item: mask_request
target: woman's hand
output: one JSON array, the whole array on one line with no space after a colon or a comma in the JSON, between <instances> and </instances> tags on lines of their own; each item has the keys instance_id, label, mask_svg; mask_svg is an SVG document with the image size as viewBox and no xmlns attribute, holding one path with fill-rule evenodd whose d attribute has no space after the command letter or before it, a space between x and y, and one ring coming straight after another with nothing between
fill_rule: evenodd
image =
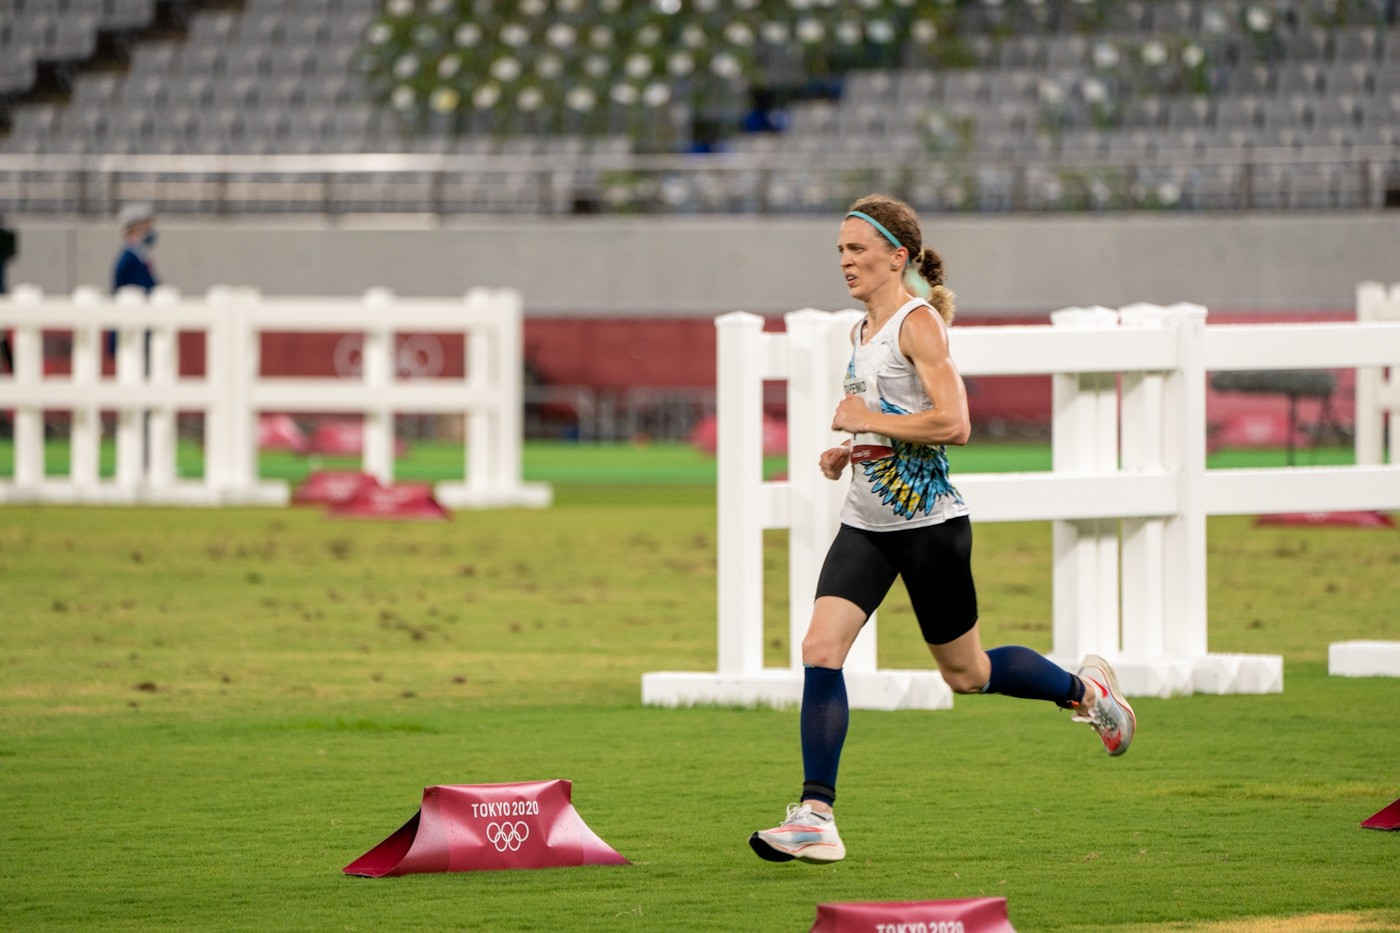
<instances>
[{"instance_id":1,"label":"woman's hand","mask_svg":"<svg viewBox=\"0 0 1400 933\"><path fill-rule=\"evenodd\" d=\"M819 456L819 467L823 475L828 479L835 480L839 479L843 471L850 461L851 450L849 446L843 445L826 450Z\"/></svg>"},{"instance_id":2,"label":"woman's hand","mask_svg":"<svg viewBox=\"0 0 1400 933\"><path fill-rule=\"evenodd\" d=\"M867 422L869 411L865 403L861 397L854 395L846 395L838 405L833 416L832 429L838 431L855 434L868 430Z\"/></svg>"}]
</instances>

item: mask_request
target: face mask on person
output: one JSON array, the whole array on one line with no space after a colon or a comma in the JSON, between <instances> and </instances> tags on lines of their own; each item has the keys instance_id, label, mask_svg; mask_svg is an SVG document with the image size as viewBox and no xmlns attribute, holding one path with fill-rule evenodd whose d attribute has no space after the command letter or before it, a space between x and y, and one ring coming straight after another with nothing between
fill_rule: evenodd
<instances>
[{"instance_id":1,"label":"face mask on person","mask_svg":"<svg viewBox=\"0 0 1400 933\"><path fill-rule=\"evenodd\" d=\"M148 248L153 246L157 240L157 232L153 229L152 229L145 232L141 239L142 244Z\"/></svg>"}]
</instances>

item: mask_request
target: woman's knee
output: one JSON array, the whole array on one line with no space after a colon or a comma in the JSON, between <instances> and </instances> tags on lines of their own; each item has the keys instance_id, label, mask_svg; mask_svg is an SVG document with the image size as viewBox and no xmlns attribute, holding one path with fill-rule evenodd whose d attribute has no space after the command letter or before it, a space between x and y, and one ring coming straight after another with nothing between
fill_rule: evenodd
<instances>
[{"instance_id":1,"label":"woman's knee","mask_svg":"<svg viewBox=\"0 0 1400 933\"><path fill-rule=\"evenodd\" d=\"M809 631L804 638L802 644L802 660L805 665L836 669L843 665L848 648L841 640L829 634Z\"/></svg>"},{"instance_id":2,"label":"woman's knee","mask_svg":"<svg viewBox=\"0 0 1400 933\"><path fill-rule=\"evenodd\" d=\"M940 673L951 690L958 694L973 694L980 693L986 685L987 680L986 676L977 670L969 669L947 669L941 668Z\"/></svg>"},{"instance_id":3,"label":"woman's knee","mask_svg":"<svg viewBox=\"0 0 1400 933\"><path fill-rule=\"evenodd\" d=\"M953 642L937 645L929 644L929 648L942 675L951 690L960 694L973 694L981 692L988 682L991 674L991 662L986 652L981 649L978 629L976 625Z\"/></svg>"},{"instance_id":4,"label":"woman's knee","mask_svg":"<svg viewBox=\"0 0 1400 933\"><path fill-rule=\"evenodd\" d=\"M841 668L853 642L863 625L867 615L857 606L844 599L836 597L819 597L814 606L813 617L801 644L803 663L810 666Z\"/></svg>"}]
</instances>

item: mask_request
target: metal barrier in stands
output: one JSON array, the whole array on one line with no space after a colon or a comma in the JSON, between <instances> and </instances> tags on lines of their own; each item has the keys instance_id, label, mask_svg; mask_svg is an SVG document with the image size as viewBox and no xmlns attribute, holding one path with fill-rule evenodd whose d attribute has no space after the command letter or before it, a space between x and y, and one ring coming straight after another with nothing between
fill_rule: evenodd
<instances>
[{"instance_id":1,"label":"metal barrier in stands","mask_svg":"<svg viewBox=\"0 0 1400 933\"><path fill-rule=\"evenodd\" d=\"M1400 157L1390 145L1356 145L1331 157L1303 161L1296 150L1284 147L1209 152L1133 151L1062 163L980 160L971 165L950 154L853 154L823 150L806 154L741 152L696 156L602 153L510 155L427 155L423 154L227 156L0 155L0 200L16 212L109 216L125 201L151 202L161 213L251 215L409 212L443 216L507 212L546 215L609 212L656 214L715 213L783 214L836 210L870 190L885 190L925 210L970 211L1103 210L1372 209L1400 196Z\"/></svg>"}]
</instances>

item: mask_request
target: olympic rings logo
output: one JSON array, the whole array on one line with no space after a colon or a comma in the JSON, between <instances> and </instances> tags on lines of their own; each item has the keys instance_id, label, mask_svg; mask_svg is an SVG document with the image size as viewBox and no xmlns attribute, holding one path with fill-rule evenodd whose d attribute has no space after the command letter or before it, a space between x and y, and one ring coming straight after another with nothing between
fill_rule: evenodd
<instances>
[{"instance_id":1,"label":"olympic rings logo","mask_svg":"<svg viewBox=\"0 0 1400 933\"><path fill-rule=\"evenodd\" d=\"M501 823L491 822L486 829L486 836L488 841L492 843L499 852L518 851L529 835L529 826L522 821Z\"/></svg>"},{"instance_id":2,"label":"olympic rings logo","mask_svg":"<svg viewBox=\"0 0 1400 933\"><path fill-rule=\"evenodd\" d=\"M439 338L430 334L416 334L398 337L395 342L394 360L398 377L411 379L432 378L440 376L445 364L445 351ZM353 378L362 376L364 336L358 333L350 333L341 337L333 350L333 363L338 376Z\"/></svg>"}]
</instances>

